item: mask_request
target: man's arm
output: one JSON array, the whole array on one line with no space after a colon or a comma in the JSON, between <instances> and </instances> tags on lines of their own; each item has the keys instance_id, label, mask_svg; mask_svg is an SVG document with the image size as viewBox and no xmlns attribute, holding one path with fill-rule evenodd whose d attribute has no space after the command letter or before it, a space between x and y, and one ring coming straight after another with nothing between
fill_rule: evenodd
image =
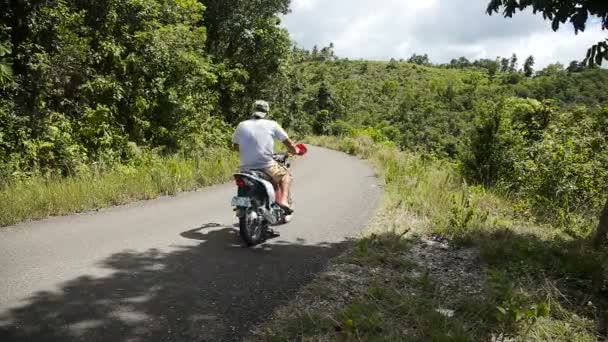
<instances>
[{"instance_id":1,"label":"man's arm","mask_svg":"<svg viewBox=\"0 0 608 342\"><path fill-rule=\"evenodd\" d=\"M287 147L288 151L292 153L293 154L298 154L298 152L299 152L297 147L293 142L291 139L285 139L283 142L283 144Z\"/></svg>"},{"instance_id":2,"label":"man's arm","mask_svg":"<svg viewBox=\"0 0 608 342\"><path fill-rule=\"evenodd\" d=\"M275 128L274 126L273 138L281 141L287 148L289 152L293 154L297 154L299 151L297 147L291 139L290 140L288 135L285 131L278 123L274 122Z\"/></svg>"}]
</instances>

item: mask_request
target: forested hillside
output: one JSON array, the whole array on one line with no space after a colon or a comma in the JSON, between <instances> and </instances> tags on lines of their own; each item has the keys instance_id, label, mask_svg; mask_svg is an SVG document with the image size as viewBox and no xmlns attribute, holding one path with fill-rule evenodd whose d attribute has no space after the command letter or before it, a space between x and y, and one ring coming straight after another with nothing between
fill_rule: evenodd
<instances>
[{"instance_id":1,"label":"forested hillside","mask_svg":"<svg viewBox=\"0 0 608 342\"><path fill-rule=\"evenodd\" d=\"M294 94L288 107L282 108L283 122L296 130L319 135L342 135L369 134L377 141L389 141L404 149L416 151L429 156L457 161L469 182L498 187L506 194L515 195L533 208L541 218L560 221L563 226L582 225L580 214L592 219L583 224L588 233L603 202L608 186L608 138L606 129L608 122L608 71L600 69L586 69L573 66L566 68L557 63L528 76L512 61L512 67L500 68L500 60L464 62L462 58L447 65L433 66L426 62L420 63L414 55L409 62L387 62L353 61L331 58L331 53L314 55L303 53L303 61L294 65L292 79Z\"/></svg>"}]
</instances>

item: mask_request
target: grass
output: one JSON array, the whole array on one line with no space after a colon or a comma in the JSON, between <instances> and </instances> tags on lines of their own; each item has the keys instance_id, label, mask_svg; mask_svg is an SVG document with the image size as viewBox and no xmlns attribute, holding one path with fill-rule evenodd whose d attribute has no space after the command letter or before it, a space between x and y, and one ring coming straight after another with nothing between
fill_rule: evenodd
<instances>
[{"instance_id":1,"label":"grass","mask_svg":"<svg viewBox=\"0 0 608 342\"><path fill-rule=\"evenodd\" d=\"M353 281L344 285L343 277L337 285L335 281L320 280L305 290L305 296L314 297L322 302L339 302L346 297L340 304L327 307L308 307L304 305L286 308L276 316L275 321L256 335L252 340L271 341L413 341L420 340L453 341L482 340L485 332L484 315L489 309L488 305L479 299L469 299L466 295L441 291L437 283L419 266L408 260L406 253L412 244L397 234L388 233L379 235L373 234L357 242L352 250L337 261L338 269L345 265L357 265L361 268L351 274ZM463 307L454 318L447 317L437 310L444 307L449 303Z\"/></svg>"},{"instance_id":2,"label":"grass","mask_svg":"<svg viewBox=\"0 0 608 342\"><path fill-rule=\"evenodd\" d=\"M131 166L121 166L106 172L100 172L93 169L83 172L77 176L65 178L50 178L34 177L22 182L8 186L0 191L0 226L6 226L29 220L89 211L101 208L128 203L133 201L150 199L165 195L172 195L182 191L187 191L227 181L238 165L238 155L222 150L208 151L201 158L187 158L176 156L162 158L150 156Z\"/></svg>"},{"instance_id":3,"label":"grass","mask_svg":"<svg viewBox=\"0 0 608 342\"><path fill-rule=\"evenodd\" d=\"M510 201L482 188L467 185L458 174L455 164L400 151L389 143L374 142L370 137L309 137L308 142L338 150L367 159L375 165L385 186L386 200L373 230L333 265L358 281L345 283L344 276L336 280L319 279L300 294L301 298L280 311L272 323L258 331L254 340L273 341L297 340L302 341L332 340L389 341L425 340L442 341L594 341L602 337L608 301L606 290L606 252L594 252L585 237L547 225L539 225L529 218L520 216L519 211ZM467 276L452 286L445 286L453 278L461 277L459 270L449 269L451 257L465 254L470 251L477 253L478 259L459 261L478 268L484 276L478 293L471 294L465 291ZM423 236L440 236L450 240L448 251L437 249L435 253L448 264L417 258L411 246L420 246ZM439 307L454 310L453 318L438 312ZM439 267L449 268L442 273L435 270Z\"/></svg>"}]
</instances>

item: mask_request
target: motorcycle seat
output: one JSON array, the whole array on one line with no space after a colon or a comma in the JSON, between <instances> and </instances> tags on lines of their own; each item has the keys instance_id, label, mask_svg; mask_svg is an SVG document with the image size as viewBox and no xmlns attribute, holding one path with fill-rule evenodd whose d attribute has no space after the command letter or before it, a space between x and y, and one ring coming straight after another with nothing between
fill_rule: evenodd
<instances>
[{"instance_id":1,"label":"motorcycle seat","mask_svg":"<svg viewBox=\"0 0 608 342\"><path fill-rule=\"evenodd\" d=\"M264 172L259 170L250 170L241 172L243 174L249 174L253 176L267 181L274 185L274 183L271 177Z\"/></svg>"}]
</instances>

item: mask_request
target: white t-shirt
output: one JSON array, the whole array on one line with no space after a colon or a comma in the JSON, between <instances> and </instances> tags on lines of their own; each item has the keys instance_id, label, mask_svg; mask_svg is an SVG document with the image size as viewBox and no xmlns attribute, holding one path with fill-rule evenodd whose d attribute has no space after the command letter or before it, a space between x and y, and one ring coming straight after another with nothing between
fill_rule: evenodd
<instances>
[{"instance_id":1,"label":"white t-shirt","mask_svg":"<svg viewBox=\"0 0 608 342\"><path fill-rule=\"evenodd\" d=\"M271 167L275 161L271 158L274 152L274 140L284 141L288 139L288 135L280 126L277 122L271 120L261 119L251 119L240 123L237 127L232 139L233 143L239 145L241 164L241 169L246 170L265 169Z\"/></svg>"}]
</instances>

